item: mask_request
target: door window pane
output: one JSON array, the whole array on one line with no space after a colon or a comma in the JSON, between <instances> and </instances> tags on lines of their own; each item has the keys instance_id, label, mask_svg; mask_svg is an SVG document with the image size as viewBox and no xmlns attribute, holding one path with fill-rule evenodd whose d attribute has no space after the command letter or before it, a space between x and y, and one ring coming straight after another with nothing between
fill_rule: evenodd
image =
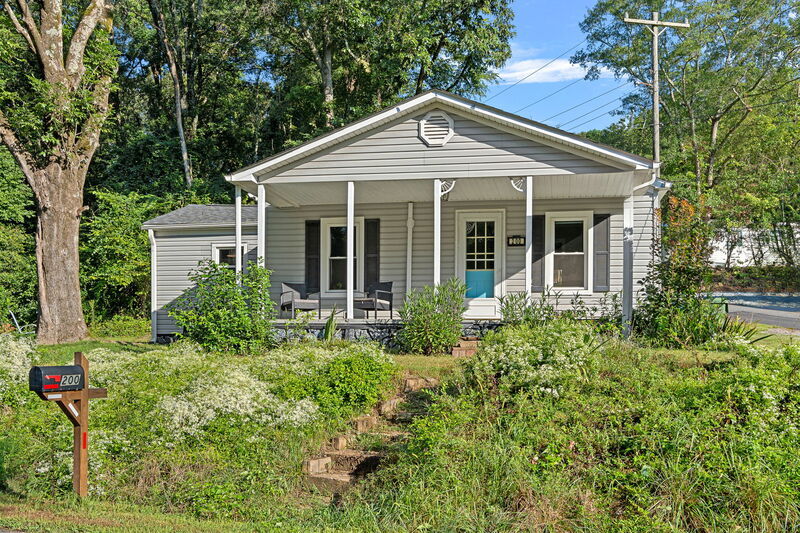
<instances>
[{"instance_id":1,"label":"door window pane","mask_svg":"<svg viewBox=\"0 0 800 533\"><path fill-rule=\"evenodd\" d=\"M346 290L346 278L347 274L346 267L346 258L331 258L329 261L329 290ZM354 259L354 278L357 278L357 260Z\"/></svg>"}]
</instances>

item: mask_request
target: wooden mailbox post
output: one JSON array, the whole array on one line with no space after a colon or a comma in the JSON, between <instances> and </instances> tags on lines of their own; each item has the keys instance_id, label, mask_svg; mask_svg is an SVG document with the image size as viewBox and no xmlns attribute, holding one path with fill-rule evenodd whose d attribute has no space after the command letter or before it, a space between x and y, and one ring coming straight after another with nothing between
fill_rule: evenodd
<instances>
[{"instance_id":1,"label":"wooden mailbox post","mask_svg":"<svg viewBox=\"0 0 800 533\"><path fill-rule=\"evenodd\" d=\"M89 388L89 363L83 353L77 351L74 355L74 365L66 366L39 366L31 368L29 375L29 388L38 394L41 399L48 401L55 401L74 426L73 463L73 489L78 496L85 497L88 493L88 423L89 399L107 398L107 390L103 388Z\"/></svg>"}]
</instances>

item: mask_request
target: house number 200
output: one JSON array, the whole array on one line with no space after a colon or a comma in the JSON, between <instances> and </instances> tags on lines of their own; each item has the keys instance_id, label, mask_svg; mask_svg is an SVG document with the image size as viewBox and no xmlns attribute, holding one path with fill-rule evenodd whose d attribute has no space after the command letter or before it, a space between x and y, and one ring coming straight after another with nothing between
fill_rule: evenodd
<instances>
[{"instance_id":1,"label":"house number 200","mask_svg":"<svg viewBox=\"0 0 800 533\"><path fill-rule=\"evenodd\" d=\"M71 375L63 375L61 379L61 386L75 386L79 385L80 381L80 374L75 374Z\"/></svg>"}]
</instances>

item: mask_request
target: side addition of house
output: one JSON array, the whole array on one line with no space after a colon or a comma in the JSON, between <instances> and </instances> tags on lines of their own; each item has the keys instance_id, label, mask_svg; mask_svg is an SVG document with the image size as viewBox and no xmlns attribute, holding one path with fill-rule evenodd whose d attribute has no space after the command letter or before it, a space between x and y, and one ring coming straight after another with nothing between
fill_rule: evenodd
<instances>
[{"instance_id":1,"label":"side addition of house","mask_svg":"<svg viewBox=\"0 0 800 533\"><path fill-rule=\"evenodd\" d=\"M592 303L612 293L622 293L623 311L629 315L635 302L635 290L653 257L655 210L668 185L657 178L653 161L445 92L432 90L226 176L235 189L236 204L229 206L189 206L147 222L153 250L153 338L177 331L163 307L189 287L188 275L201 259L212 259L242 270L250 260L264 263L272 272L272 297L287 316L301 309L324 315L336 306L347 320L393 319L407 291L458 277L467 284L468 319L499 319L499 297L512 293L528 293L534 298L547 289ZM242 192L256 198L257 206L242 206Z\"/></svg>"}]
</instances>

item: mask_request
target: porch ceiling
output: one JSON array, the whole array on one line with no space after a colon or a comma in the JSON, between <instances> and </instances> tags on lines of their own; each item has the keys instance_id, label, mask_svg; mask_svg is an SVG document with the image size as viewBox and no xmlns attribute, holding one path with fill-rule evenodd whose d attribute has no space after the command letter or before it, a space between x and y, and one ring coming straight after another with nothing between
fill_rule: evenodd
<instances>
[{"instance_id":1,"label":"porch ceiling","mask_svg":"<svg viewBox=\"0 0 800 533\"><path fill-rule=\"evenodd\" d=\"M609 173L539 176L534 176L533 199L593 198L624 197L629 195L633 187L650 179L651 170L638 170ZM276 207L292 207L306 205L346 204L347 182L322 180L315 182L266 184L266 201ZM355 203L429 202L433 200L433 179L407 179L403 180L360 180L355 183ZM515 189L508 177L486 177L482 178L463 178L455 180L455 186L446 198L450 201L470 201L525 200L525 194Z\"/></svg>"}]
</instances>

